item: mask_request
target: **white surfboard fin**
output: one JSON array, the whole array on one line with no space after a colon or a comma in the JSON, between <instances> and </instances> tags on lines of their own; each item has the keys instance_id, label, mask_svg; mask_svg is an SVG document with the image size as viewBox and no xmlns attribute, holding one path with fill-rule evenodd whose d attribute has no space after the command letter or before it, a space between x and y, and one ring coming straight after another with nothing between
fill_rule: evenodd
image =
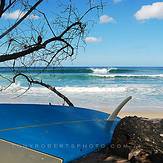
<instances>
[{"instance_id":1,"label":"white surfboard fin","mask_svg":"<svg viewBox=\"0 0 163 163\"><path fill-rule=\"evenodd\" d=\"M130 96L128 97L119 104L118 106L108 118L107 120L110 121L114 121L120 111L127 102L132 99L132 96Z\"/></svg>"}]
</instances>

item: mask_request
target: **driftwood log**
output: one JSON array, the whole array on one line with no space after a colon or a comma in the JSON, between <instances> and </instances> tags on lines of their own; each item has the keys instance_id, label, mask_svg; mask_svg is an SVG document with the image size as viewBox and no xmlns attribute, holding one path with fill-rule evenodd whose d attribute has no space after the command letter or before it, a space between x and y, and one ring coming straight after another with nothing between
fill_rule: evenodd
<instances>
[{"instance_id":1,"label":"driftwood log","mask_svg":"<svg viewBox=\"0 0 163 163\"><path fill-rule=\"evenodd\" d=\"M124 117L116 128L113 137L112 144L109 146L99 151L93 153L86 157L76 161L74 162L79 163L163 163L163 119L151 119L141 118L135 116L135 117Z\"/></svg>"}]
</instances>

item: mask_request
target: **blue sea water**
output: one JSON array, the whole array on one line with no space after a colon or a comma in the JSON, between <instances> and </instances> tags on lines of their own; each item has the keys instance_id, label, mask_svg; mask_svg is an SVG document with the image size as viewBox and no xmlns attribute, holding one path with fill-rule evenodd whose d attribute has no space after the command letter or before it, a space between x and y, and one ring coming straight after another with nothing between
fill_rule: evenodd
<instances>
[{"instance_id":1,"label":"blue sea water","mask_svg":"<svg viewBox=\"0 0 163 163\"><path fill-rule=\"evenodd\" d=\"M41 79L45 82L55 86L63 93L67 95L76 105L86 107L94 107L94 108L114 106L115 105L124 98L130 95L133 96L133 101L128 105L131 107L145 107L149 109L156 108L163 109L163 67L61 67L59 68L51 67L40 73L43 68L40 67L24 69L26 68L16 68L16 71L24 72L32 76L37 79ZM47 97L47 101L51 102L52 95L50 95L45 89L40 87L41 86L34 85L32 89L33 89L31 94L26 93L30 96L40 97L39 102L44 101ZM23 78L17 78L17 85L11 86L8 91L8 94L21 93L21 88L25 90L28 86L28 82ZM11 77L12 73L10 68L0 67L0 74L6 77ZM2 78L0 82L1 87L5 87L7 85L7 81ZM15 89L16 91L12 91Z\"/></svg>"}]
</instances>

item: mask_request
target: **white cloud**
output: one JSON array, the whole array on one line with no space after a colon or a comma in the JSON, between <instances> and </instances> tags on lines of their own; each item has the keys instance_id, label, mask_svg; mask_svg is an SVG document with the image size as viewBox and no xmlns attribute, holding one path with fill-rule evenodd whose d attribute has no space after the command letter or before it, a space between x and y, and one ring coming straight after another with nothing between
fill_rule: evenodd
<instances>
[{"instance_id":1,"label":"white cloud","mask_svg":"<svg viewBox=\"0 0 163 163\"><path fill-rule=\"evenodd\" d=\"M22 18L25 14L25 12L23 12L18 9L19 10L12 11L14 12L5 13L2 15L4 19L11 19L16 20L14 19ZM39 16L32 14L27 17L29 19L39 19Z\"/></svg>"},{"instance_id":2,"label":"white cloud","mask_svg":"<svg viewBox=\"0 0 163 163\"><path fill-rule=\"evenodd\" d=\"M100 23L103 24L110 23L115 21L113 17L107 15L104 15L100 16Z\"/></svg>"},{"instance_id":3,"label":"white cloud","mask_svg":"<svg viewBox=\"0 0 163 163\"><path fill-rule=\"evenodd\" d=\"M122 0L113 0L113 3L117 3L122 2Z\"/></svg>"},{"instance_id":4,"label":"white cloud","mask_svg":"<svg viewBox=\"0 0 163 163\"><path fill-rule=\"evenodd\" d=\"M163 2L156 2L150 5L145 5L140 8L141 9L137 11L134 16L135 16L136 19L141 21L145 20L154 19L163 19Z\"/></svg>"},{"instance_id":5,"label":"white cloud","mask_svg":"<svg viewBox=\"0 0 163 163\"><path fill-rule=\"evenodd\" d=\"M85 40L85 42L89 43L93 43L100 42L103 40L101 38L93 37L86 37Z\"/></svg>"}]
</instances>

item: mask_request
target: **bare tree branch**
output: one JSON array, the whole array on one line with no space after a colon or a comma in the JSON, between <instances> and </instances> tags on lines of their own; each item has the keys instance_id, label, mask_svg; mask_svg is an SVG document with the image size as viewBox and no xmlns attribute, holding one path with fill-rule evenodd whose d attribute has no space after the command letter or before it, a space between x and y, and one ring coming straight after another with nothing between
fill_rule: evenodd
<instances>
[{"instance_id":1,"label":"bare tree branch","mask_svg":"<svg viewBox=\"0 0 163 163\"><path fill-rule=\"evenodd\" d=\"M73 27L77 25L81 26L81 23L80 22L76 22L72 24L63 31L60 36L56 37L53 37L45 41L44 43L40 44L30 45L29 48L26 49L20 52L12 53L14 54L2 55L0 57L0 62L2 62L12 60L25 56L41 49L44 49L47 45L48 44L54 41L60 41L66 43L72 50L73 51L73 48L66 40L62 39L62 38L66 32L67 32ZM71 53L73 54L73 52Z\"/></svg>"},{"instance_id":2,"label":"bare tree branch","mask_svg":"<svg viewBox=\"0 0 163 163\"><path fill-rule=\"evenodd\" d=\"M29 85L34 84L40 85L50 90L56 94L65 101L68 105L73 107L74 106L70 100L64 95L58 91L55 87L50 86L50 85L45 83L41 81L41 82L37 80L33 80L33 79L28 77L27 75L20 73L18 74L16 74L13 78L13 82L14 84L16 82L16 78L20 76L22 76L26 78L26 80L31 84ZM27 90L29 90L28 88Z\"/></svg>"},{"instance_id":3,"label":"bare tree branch","mask_svg":"<svg viewBox=\"0 0 163 163\"><path fill-rule=\"evenodd\" d=\"M14 1L10 1L8 5L8 6L5 7L2 14L6 12L12 5L13 7L13 4L18 0L12 0Z\"/></svg>"},{"instance_id":4,"label":"bare tree branch","mask_svg":"<svg viewBox=\"0 0 163 163\"><path fill-rule=\"evenodd\" d=\"M0 17L1 17L4 11L5 4L5 0L0 0Z\"/></svg>"},{"instance_id":5,"label":"bare tree branch","mask_svg":"<svg viewBox=\"0 0 163 163\"><path fill-rule=\"evenodd\" d=\"M37 9L39 5L44 1L42 0L37 0L31 6L32 0L0 0L0 17L4 13L11 9L17 11L19 15L5 21L9 22L4 24L5 27L2 26L0 29L0 63L8 64L12 73L13 80L7 80L10 84L9 86L14 82L18 76L25 77L29 84L27 90L20 95L22 95L31 88L33 84L36 84L44 87L52 91L65 101L69 106L73 106L72 102L64 95L57 90L56 87L53 87L39 80L36 80L42 72L46 71L47 68L51 66L61 66L63 62L68 59L73 60L78 53L78 48L85 45L84 41L89 23L86 20L86 15L92 11L102 9L104 4L100 3L103 0L86 0L89 4L86 3L86 7L87 9L84 13L75 7L75 1L71 0L62 2L52 0L56 6L58 12L60 13L52 16L45 10ZM31 73L26 73L33 68L38 66L43 66L37 74ZM61 5L56 5L56 2L61 3ZM82 3L85 3L83 0Z\"/></svg>"},{"instance_id":6,"label":"bare tree branch","mask_svg":"<svg viewBox=\"0 0 163 163\"><path fill-rule=\"evenodd\" d=\"M2 34L0 35L0 39L1 39L5 36L10 32L16 28L24 19L28 17L31 13L43 0L38 0L30 9L27 13L26 13L12 26L8 29Z\"/></svg>"}]
</instances>

